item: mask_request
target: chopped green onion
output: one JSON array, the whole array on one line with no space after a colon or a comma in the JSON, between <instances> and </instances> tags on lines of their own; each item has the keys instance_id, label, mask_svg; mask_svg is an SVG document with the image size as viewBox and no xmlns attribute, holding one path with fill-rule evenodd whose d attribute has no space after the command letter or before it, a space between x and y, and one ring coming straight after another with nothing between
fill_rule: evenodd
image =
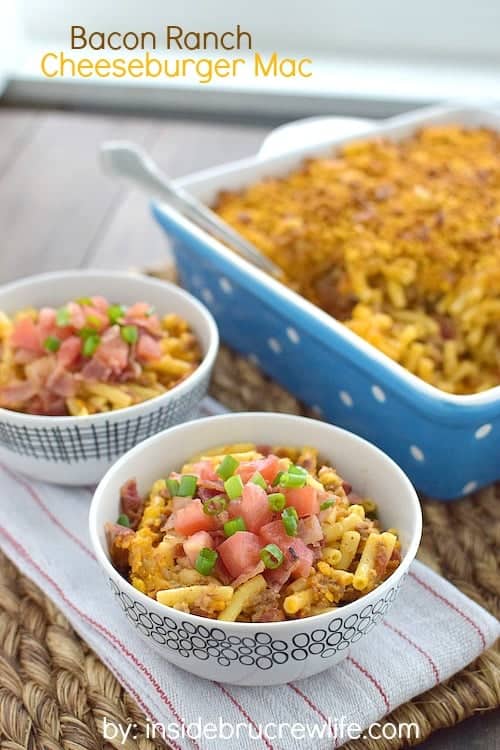
<instances>
[{"instance_id":1,"label":"chopped green onion","mask_svg":"<svg viewBox=\"0 0 500 750\"><path fill-rule=\"evenodd\" d=\"M85 327L81 329L76 333L84 340L86 339L90 336L95 336L97 331L93 328Z\"/></svg>"},{"instance_id":2,"label":"chopped green onion","mask_svg":"<svg viewBox=\"0 0 500 750\"><path fill-rule=\"evenodd\" d=\"M288 469L287 473L297 475L303 476L307 476L308 475L308 471L302 467L298 465L291 464Z\"/></svg>"},{"instance_id":3,"label":"chopped green onion","mask_svg":"<svg viewBox=\"0 0 500 750\"><path fill-rule=\"evenodd\" d=\"M198 477L194 475L182 475L180 481L177 495L180 497L193 497L196 491L197 481L198 483Z\"/></svg>"},{"instance_id":4,"label":"chopped green onion","mask_svg":"<svg viewBox=\"0 0 500 750\"><path fill-rule=\"evenodd\" d=\"M48 336L44 342L44 347L47 351L52 352L57 352L61 345L60 339L54 336Z\"/></svg>"},{"instance_id":5,"label":"chopped green onion","mask_svg":"<svg viewBox=\"0 0 500 750\"><path fill-rule=\"evenodd\" d=\"M70 323L70 313L66 307L62 307L57 310L56 315L56 322L57 326L62 327L68 326Z\"/></svg>"},{"instance_id":6,"label":"chopped green onion","mask_svg":"<svg viewBox=\"0 0 500 750\"><path fill-rule=\"evenodd\" d=\"M296 536L298 528L298 515L296 509L291 506L284 509L281 514L283 525L288 536Z\"/></svg>"},{"instance_id":7,"label":"chopped green onion","mask_svg":"<svg viewBox=\"0 0 500 750\"><path fill-rule=\"evenodd\" d=\"M208 515L213 516L217 515L227 509L228 503L227 498L223 495L217 495L203 502L203 509L204 513Z\"/></svg>"},{"instance_id":8,"label":"chopped green onion","mask_svg":"<svg viewBox=\"0 0 500 750\"><path fill-rule=\"evenodd\" d=\"M91 298L87 296L88 297L81 297L76 300L77 303L81 305L90 305L93 303L92 302Z\"/></svg>"},{"instance_id":9,"label":"chopped green onion","mask_svg":"<svg viewBox=\"0 0 500 750\"><path fill-rule=\"evenodd\" d=\"M253 476L250 481L265 490L267 487L267 483L263 476L259 473L261 472L256 472Z\"/></svg>"},{"instance_id":10,"label":"chopped green onion","mask_svg":"<svg viewBox=\"0 0 500 750\"><path fill-rule=\"evenodd\" d=\"M286 501L285 495L281 493L273 493L268 495L268 501L270 509L276 512L282 511L285 507Z\"/></svg>"},{"instance_id":11,"label":"chopped green onion","mask_svg":"<svg viewBox=\"0 0 500 750\"><path fill-rule=\"evenodd\" d=\"M280 485L289 488L300 488L305 486L307 477L307 476L303 474L284 472L280 480Z\"/></svg>"},{"instance_id":12,"label":"chopped green onion","mask_svg":"<svg viewBox=\"0 0 500 750\"><path fill-rule=\"evenodd\" d=\"M239 531L246 531L246 526L243 517L237 517L233 519L224 523L224 533L227 538Z\"/></svg>"},{"instance_id":13,"label":"chopped green onion","mask_svg":"<svg viewBox=\"0 0 500 750\"><path fill-rule=\"evenodd\" d=\"M320 508L321 511L325 510L333 506L335 501L332 498L321 503Z\"/></svg>"},{"instance_id":14,"label":"chopped green onion","mask_svg":"<svg viewBox=\"0 0 500 750\"><path fill-rule=\"evenodd\" d=\"M145 314L147 318L148 317L149 317L155 313L155 307L152 305L151 305Z\"/></svg>"},{"instance_id":15,"label":"chopped green onion","mask_svg":"<svg viewBox=\"0 0 500 750\"><path fill-rule=\"evenodd\" d=\"M101 324L101 319L97 316L92 314L88 314L86 318L86 322L89 326L93 326L95 328L99 328Z\"/></svg>"},{"instance_id":16,"label":"chopped green onion","mask_svg":"<svg viewBox=\"0 0 500 750\"><path fill-rule=\"evenodd\" d=\"M138 338L138 330L136 326L132 325L126 325L121 328L121 336L124 341L129 344L132 344L136 342Z\"/></svg>"},{"instance_id":17,"label":"chopped green onion","mask_svg":"<svg viewBox=\"0 0 500 750\"><path fill-rule=\"evenodd\" d=\"M171 497L175 497L178 496L179 488L179 481L175 479L169 478L167 479L166 480L166 485L168 490Z\"/></svg>"},{"instance_id":18,"label":"chopped green onion","mask_svg":"<svg viewBox=\"0 0 500 750\"><path fill-rule=\"evenodd\" d=\"M95 352L100 342L100 336L94 332L93 334L88 336L84 341L83 348L83 355L86 357L91 357Z\"/></svg>"},{"instance_id":19,"label":"chopped green onion","mask_svg":"<svg viewBox=\"0 0 500 750\"><path fill-rule=\"evenodd\" d=\"M116 324L125 314L126 310L122 305L116 304L112 305L108 308L107 315L108 313L108 318L111 324Z\"/></svg>"},{"instance_id":20,"label":"chopped green onion","mask_svg":"<svg viewBox=\"0 0 500 750\"><path fill-rule=\"evenodd\" d=\"M273 480L272 485L274 487L280 484L281 483L281 479L285 472L281 471L280 471Z\"/></svg>"},{"instance_id":21,"label":"chopped green onion","mask_svg":"<svg viewBox=\"0 0 500 750\"><path fill-rule=\"evenodd\" d=\"M206 547L201 549L195 562L195 569L202 575L207 576L211 574L215 566L219 554L214 550Z\"/></svg>"},{"instance_id":22,"label":"chopped green onion","mask_svg":"<svg viewBox=\"0 0 500 750\"><path fill-rule=\"evenodd\" d=\"M236 498L241 497L243 490L244 486L241 478L239 475L235 475L229 477L224 483L225 492L231 500L238 499Z\"/></svg>"},{"instance_id":23,"label":"chopped green onion","mask_svg":"<svg viewBox=\"0 0 500 750\"><path fill-rule=\"evenodd\" d=\"M230 455L226 455L222 461L216 469L217 475L221 477L224 481L228 479L233 475L239 463L234 457Z\"/></svg>"},{"instance_id":24,"label":"chopped green onion","mask_svg":"<svg viewBox=\"0 0 500 750\"><path fill-rule=\"evenodd\" d=\"M118 516L117 523L118 524L125 527L130 527L130 521L128 515L127 515L123 513Z\"/></svg>"},{"instance_id":25,"label":"chopped green onion","mask_svg":"<svg viewBox=\"0 0 500 750\"><path fill-rule=\"evenodd\" d=\"M276 569L283 563L284 557L283 553L280 549L276 544L267 544L260 552L260 557L266 568L271 569Z\"/></svg>"}]
</instances>

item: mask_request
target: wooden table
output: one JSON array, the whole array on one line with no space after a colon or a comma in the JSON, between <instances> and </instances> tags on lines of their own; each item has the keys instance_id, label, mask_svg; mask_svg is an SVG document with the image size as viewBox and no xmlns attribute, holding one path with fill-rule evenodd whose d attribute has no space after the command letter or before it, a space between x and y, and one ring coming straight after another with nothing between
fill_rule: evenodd
<instances>
[{"instance_id":1,"label":"wooden table","mask_svg":"<svg viewBox=\"0 0 500 750\"><path fill-rule=\"evenodd\" d=\"M87 267L124 268L162 265L167 257L165 237L149 216L148 199L141 193L103 175L98 165L98 146L105 139L129 139L144 145L170 176L174 177L254 153L269 129L256 123L232 124L184 119L169 119L6 108L0 108L0 226L1 248L0 282L49 270ZM424 750L496 750L500 745L500 717L492 712L438 733L420 747Z\"/></svg>"}]
</instances>

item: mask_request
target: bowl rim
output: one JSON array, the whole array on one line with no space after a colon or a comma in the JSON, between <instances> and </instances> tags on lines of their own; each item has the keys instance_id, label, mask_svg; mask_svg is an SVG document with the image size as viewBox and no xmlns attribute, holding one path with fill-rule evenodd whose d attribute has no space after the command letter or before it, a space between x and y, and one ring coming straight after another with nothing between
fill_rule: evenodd
<instances>
[{"instance_id":1,"label":"bowl rim","mask_svg":"<svg viewBox=\"0 0 500 750\"><path fill-rule=\"evenodd\" d=\"M471 394L452 394L426 382L392 359L314 304L232 251L216 238L198 226L175 208L158 200L153 200L153 211L170 216L175 222L205 245L225 263L254 280L257 285L299 309L301 313L318 321L332 330L359 354L363 355L367 360L376 362L397 384L407 388L409 399L416 392L434 405L457 406L469 409L474 407L500 403L500 385ZM376 125L364 134L335 138L309 146L298 146L279 154L266 156L253 156L203 170L183 177L175 182L187 192L199 183L211 179L220 179L239 170L264 165L277 166L294 156L304 158L316 156L319 149L330 149L360 138L369 138L389 132L394 128L412 126L416 128L443 116L478 115L497 120L500 133L500 117L492 108L455 104L419 108L408 113L388 118L380 125ZM222 183L217 190L223 190Z\"/></svg>"},{"instance_id":2,"label":"bowl rim","mask_svg":"<svg viewBox=\"0 0 500 750\"><path fill-rule=\"evenodd\" d=\"M269 412L230 412L187 422L174 426L154 435L138 444L122 456L108 469L96 488L91 501L88 524L91 543L98 563L109 578L119 581L125 592L147 607L161 607L168 614L173 612L175 616L206 627L235 627L242 630L247 629L260 631L264 628L277 629L284 626L293 627L301 623L317 623L326 619L342 615L343 619L355 613L361 601L366 606L379 598L381 592L385 593L392 588L392 582L399 581L407 572L416 555L420 544L423 524L421 507L416 491L408 477L398 464L380 449L369 441L349 431L331 424L298 415ZM126 463L131 455L147 451L153 444L162 442L167 436L174 436L182 430L196 429L200 422L217 422L221 423L240 419L257 420L263 417L278 419L284 422L319 424L331 430L334 434L354 439L354 441L365 445L377 455L377 459L389 464L400 476L408 491L406 499L411 503L416 520L416 528L412 537L409 541L408 548L397 569L383 582L367 594L354 601L333 610L308 617L276 622L251 623L243 622L227 622L182 612L167 605L163 605L139 591L116 570L109 559L99 538L99 529L97 525L97 515L98 509L106 496L105 487L111 475Z\"/></svg>"},{"instance_id":3,"label":"bowl rim","mask_svg":"<svg viewBox=\"0 0 500 750\"><path fill-rule=\"evenodd\" d=\"M78 425L83 427L90 424L104 422L111 417L122 419L138 413L151 404L158 405L189 391L195 382L209 373L215 361L219 347L219 334L217 325L209 309L188 291L168 281L152 277L140 272L91 269L70 269L72 270L56 271L33 275L23 279L14 281L0 286L0 310L2 306L2 297L4 293L30 287L33 283L43 283L58 279L81 277L94 278L109 278L124 280L136 279L150 286L161 287L168 294L175 294L200 313L208 328L208 336L206 352L197 368L185 379L166 392L147 400L117 410L82 416L69 416L33 415L0 407L0 419L13 423L17 422L27 426L37 427L48 420L51 426L67 426Z\"/></svg>"}]
</instances>

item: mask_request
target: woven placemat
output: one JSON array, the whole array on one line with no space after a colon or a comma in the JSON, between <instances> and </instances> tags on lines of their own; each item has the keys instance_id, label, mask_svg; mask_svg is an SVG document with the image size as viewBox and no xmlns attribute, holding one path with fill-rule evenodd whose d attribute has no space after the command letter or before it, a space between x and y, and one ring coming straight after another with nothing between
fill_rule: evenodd
<instances>
[{"instance_id":1,"label":"woven placemat","mask_svg":"<svg viewBox=\"0 0 500 750\"><path fill-rule=\"evenodd\" d=\"M145 717L134 701L74 631L64 616L27 577L23 577L0 552L0 750L98 750L112 748L102 738L103 717L124 724L135 722L135 736L122 746L126 749L152 750L165 747L161 741L145 737ZM444 576L465 593L498 617L500 613L500 585L496 553L500 543L500 484L449 505L423 498L424 529L419 558ZM420 728L420 742L438 729L454 725L475 713L500 707L500 652L498 647L486 651L480 658L449 680L403 705L386 717L387 723L416 722ZM261 410L308 414L292 396L263 376L254 365L223 348L218 357L211 394L232 410ZM403 740L379 740L350 741L345 747L349 750L393 750L404 746Z\"/></svg>"}]
</instances>

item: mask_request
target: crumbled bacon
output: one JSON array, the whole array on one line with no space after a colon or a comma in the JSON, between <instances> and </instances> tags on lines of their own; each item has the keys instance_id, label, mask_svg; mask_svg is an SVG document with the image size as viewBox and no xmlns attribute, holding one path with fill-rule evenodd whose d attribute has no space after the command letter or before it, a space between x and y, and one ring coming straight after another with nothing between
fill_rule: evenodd
<instances>
[{"instance_id":1,"label":"crumbled bacon","mask_svg":"<svg viewBox=\"0 0 500 750\"><path fill-rule=\"evenodd\" d=\"M120 502L121 512L125 514L129 519L131 528L136 529L142 516L144 507L144 503L138 491L136 479L130 479L120 488Z\"/></svg>"}]
</instances>

